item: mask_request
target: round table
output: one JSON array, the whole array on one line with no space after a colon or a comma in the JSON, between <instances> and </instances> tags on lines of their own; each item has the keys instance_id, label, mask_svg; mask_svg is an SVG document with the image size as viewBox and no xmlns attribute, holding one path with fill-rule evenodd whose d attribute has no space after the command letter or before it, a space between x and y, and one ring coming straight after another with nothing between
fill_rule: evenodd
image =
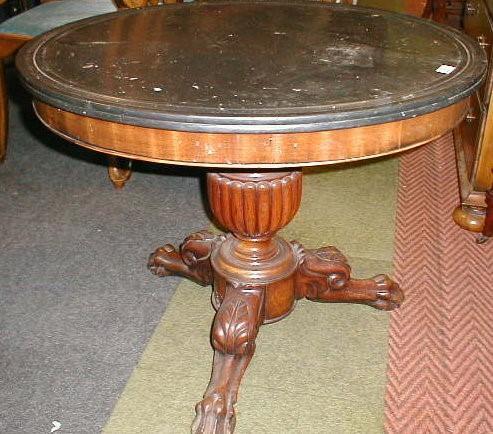
<instances>
[{"instance_id":1,"label":"round table","mask_svg":"<svg viewBox=\"0 0 493 434\"><path fill-rule=\"evenodd\" d=\"M383 274L367 280L352 279L346 258L334 247L307 249L297 242L286 242L275 233L289 223L299 208L302 191L302 167L351 161L399 152L425 143L451 130L467 115L469 95L480 85L486 70L485 54L475 42L454 30L408 16L358 7L310 2L277 2L235 1L188 4L133 10L91 18L51 31L25 46L16 60L25 85L33 93L35 111L45 126L74 143L109 154L154 162L210 167L207 177L209 203L216 221L229 232L221 236L204 231L188 236L178 250L169 244L157 249L149 259L149 269L159 276L179 274L213 288L213 304L217 311L210 336L215 353L211 380L202 401L197 404L194 433L232 433L235 423L234 407L241 378L253 354L260 325L277 321L289 314L301 297L317 301L361 303L388 311L400 305L404 297L397 284Z\"/></svg>"}]
</instances>

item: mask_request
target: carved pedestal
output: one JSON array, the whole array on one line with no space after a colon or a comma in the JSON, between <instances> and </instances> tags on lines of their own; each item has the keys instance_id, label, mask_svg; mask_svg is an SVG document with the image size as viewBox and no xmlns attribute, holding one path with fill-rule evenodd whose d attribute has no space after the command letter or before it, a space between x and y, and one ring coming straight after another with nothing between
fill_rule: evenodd
<instances>
[{"instance_id":1,"label":"carved pedestal","mask_svg":"<svg viewBox=\"0 0 493 434\"><path fill-rule=\"evenodd\" d=\"M283 173L212 173L208 175L208 195L213 214L220 224L231 232L226 235L214 235L208 232L201 232L188 236L178 251L170 245L159 248L150 256L149 267L156 275L180 274L204 285L213 284L213 304L217 311L212 328L211 341L215 352L211 380L202 400L196 405L196 416L192 428L193 433L232 433L235 425L234 407L241 379L254 353L255 341L260 325L280 320L291 312L297 299L307 298L313 301L363 303L379 309L390 310L399 306L403 299L403 294L396 283L382 275L366 280L351 279L349 266L344 256L334 246L312 250L306 249L297 242L287 242L274 234L292 220L300 205L302 190L302 171Z\"/></svg>"}]
</instances>

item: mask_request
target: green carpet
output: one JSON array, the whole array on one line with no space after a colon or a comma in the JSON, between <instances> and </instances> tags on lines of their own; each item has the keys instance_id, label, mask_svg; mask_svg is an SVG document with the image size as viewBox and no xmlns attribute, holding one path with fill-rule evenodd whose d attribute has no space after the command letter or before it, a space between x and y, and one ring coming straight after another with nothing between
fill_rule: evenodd
<instances>
[{"instance_id":1,"label":"green carpet","mask_svg":"<svg viewBox=\"0 0 493 434\"><path fill-rule=\"evenodd\" d=\"M262 327L257 340L257 351L243 381L237 407L237 434L254 433L383 433L385 372L386 368L388 314L360 305L326 304L301 301L289 317L278 323ZM107 434L146 433L188 433L194 414L194 405L201 397L209 380L213 353L209 343L209 333L214 313L210 303L210 290L184 280L180 285L132 375L103 432ZM350 257L354 276L361 277L391 271L392 263L398 159L393 158L335 168L313 169L305 172L303 201L299 214L282 234L288 239L296 239L311 247L333 244Z\"/></svg>"}]
</instances>

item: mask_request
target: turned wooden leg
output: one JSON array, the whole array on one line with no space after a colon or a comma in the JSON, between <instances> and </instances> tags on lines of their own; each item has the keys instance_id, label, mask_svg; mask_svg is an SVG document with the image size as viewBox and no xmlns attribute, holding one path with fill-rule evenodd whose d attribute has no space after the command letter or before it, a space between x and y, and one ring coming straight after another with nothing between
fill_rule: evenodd
<instances>
[{"instance_id":1,"label":"turned wooden leg","mask_svg":"<svg viewBox=\"0 0 493 434\"><path fill-rule=\"evenodd\" d=\"M481 236L477 238L477 242L480 244L484 243L490 239L493 235L493 186L486 194L485 198L487 207L484 222L483 230Z\"/></svg>"},{"instance_id":2,"label":"turned wooden leg","mask_svg":"<svg viewBox=\"0 0 493 434\"><path fill-rule=\"evenodd\" d=\"M485 193L486 208L472 207L463 205L458 207L454 210L453 217L454 221L463 229L478 233L475 243L482 244L488 241L493 235L493 187Z\"/></svg>"},{"instance_id":3,"label":"turned wooden leg","mask_svg":"<svg viewBox=\"0 0 493 434\"><path fill-rule=\"evenodd\" d=\"M453 211L453 218L454 222L462 228L469 231L474 232L481 232L484 225L485 216L485 212L483 208L469 206L467 205L460 205Z\"/></svg>"},{"instance_id":4,"label":"turned wooden leg","mask_svg":"<svg viewBox=\"0 0 493 434\"><path fill-rule=\"evenodd\" d=\"M4 64L2 59L0 59L0 163L5 160L7 148L9 116L8 96L5 77Z\"/></svg>"},{"instance_id":5,"label":"turned wooden leg","mask_svg":"<svg viewBox=\"0 0 493 434\"><path fill-rule=\"evenodd\" d=\"M123 188L125 184L130 178L132 173L131 164L131 160L114 156L108 156L108 175L115 188L119 189Z\"/></svg>"},{"instance_id":6,"label":"turned wooden leg","mask_svg":"<svg viewBox=\"0 0 493 434\"><path fill-rule=\"evenodd\" d=\"M205 434L209 433L222 434L228 434L233 432L236 420L234 406L237 400L238 389L242 378L255 350L255 339L263 319L262 312L264 289L227 285L225 296L216 314L211 335L212 344L215 351L211 379L202 401L196 405L196 416L192 426L192 433L197 434Z\"/></svg>"},{"instance_id":7,"label":"turned wooden leg","mask_svg":"<svg viewBox=\"0 0 493 434\"><path fill-rule=\"evenodd\" d=\"M387 310L392 310L400 306L404 298L403 293L396 283L385 275L378 275L370 279L351 279L350 274L351 269L345 257L334 247L327 247L311 250L306 250L298 242L293 242L299 258L299 264L296 279L297 298L306 298L315 301L352 303L365 304L378 309Z\"/></svg>"}]
</instances>

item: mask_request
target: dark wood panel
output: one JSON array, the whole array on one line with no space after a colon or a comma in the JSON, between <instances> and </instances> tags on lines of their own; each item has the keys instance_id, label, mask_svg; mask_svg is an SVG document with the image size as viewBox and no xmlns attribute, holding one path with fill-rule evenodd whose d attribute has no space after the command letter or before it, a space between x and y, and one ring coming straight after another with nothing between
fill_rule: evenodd
<instances>
[{"instance_id":1,"label":"dark wood panel","mask_svg":"<svg viewBox=\"0 0 493 434\"><path fill-rule=\"evenodd\" d=\"M473 170L475 165L478 143L483 115L482 105L477 94L474 94L469 100L469 108L465 119L459 126L456 133L456 137L457 145L461 147L462 156L458 158L463 158L465 172L464 176L469 180L473 175Z\"/></svg>"},{"instance_id":2,"label":"dark wood panel","mask_svg":"<svg viewBox=\"0 0 493 434\"><path fill-rule=\"evenodd\" d=\"M486 5L484 4L482 0L468 0L465 9L465 14L463 23L465 32L470 36L476 39L485 51L489 59L491 59L492 46L493 42L493 29ZM491 68L489 68L488 78L480 91L480 95L482 100L487 103L491 89L492 76L491 73Z\"/></svg>"}]
</instances>

